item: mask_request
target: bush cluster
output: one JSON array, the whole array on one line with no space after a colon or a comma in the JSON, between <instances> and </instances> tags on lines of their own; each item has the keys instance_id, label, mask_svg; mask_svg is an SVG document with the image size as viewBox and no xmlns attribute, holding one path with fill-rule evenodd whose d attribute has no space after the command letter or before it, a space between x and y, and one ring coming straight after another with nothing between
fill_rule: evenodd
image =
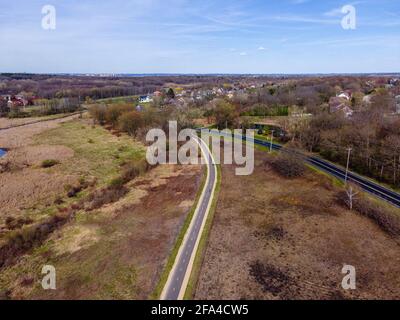
<instances>
[{"instance_id":1,"label":"bush cluster","mask_svg":"<svg viewBox=\"0 0 400 320\"><path fill-rule=\"evenodd\" d=\"M283 152L271 163L273 168L281 175L287 178L295 178L303 176L305 173L306 168L304 163L302 159L294 154L286 152Z\"/></svg>"},{"instance_id":2,"label":"bush cluster","mask_svg":"<svg viewBox=\"0 0 400 320\"><path fill-rule=\"evenodd\" d=\"M369 218L375 222L380 228L389 234L393 236L400 236L400 216L395 212L386 207L385 207L378 203L369 199L359 193L353 200L353 209L360 214L365 216ZM346 202L348 198L346 192L341 192L338 196L339 201L343 206L347 206Z\"/></svg>"}]
</instances>

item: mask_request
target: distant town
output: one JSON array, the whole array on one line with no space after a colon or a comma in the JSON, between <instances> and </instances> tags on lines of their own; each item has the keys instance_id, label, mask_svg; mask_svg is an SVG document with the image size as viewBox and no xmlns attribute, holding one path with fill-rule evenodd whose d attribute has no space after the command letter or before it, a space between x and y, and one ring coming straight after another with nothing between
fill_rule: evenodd
<instances>
[{"instance_id":1,"label":"distant town","mask_svg":"<svg viewBox=\"0 0 400 320\"><path fill-rule=\"evenodd\" d=\"M59 300L102 299L150 300L215 299L266 300L395 299L400 296L399 267L396 258L400 233L400 81L399 75L140 75L86 75L0 74L0 299L49 299ZM147 152L151 149L147 136L152 129L159 129L168 136L172 121L179 130L190 128L202 154L195 156L214 160L203 165L182 163L148 163ZM254 170L245 176L237 175L233 164L217 163L213 157L227 157L230 139L241 145L250 141L233 135L223 142L217 141L221 152L216 155L215 140L202 140L204 131L210 137L219 138L235 129L253 133L251 140ZM358 275L345 282L346 273Z\"/></svg>"}]
</instances>

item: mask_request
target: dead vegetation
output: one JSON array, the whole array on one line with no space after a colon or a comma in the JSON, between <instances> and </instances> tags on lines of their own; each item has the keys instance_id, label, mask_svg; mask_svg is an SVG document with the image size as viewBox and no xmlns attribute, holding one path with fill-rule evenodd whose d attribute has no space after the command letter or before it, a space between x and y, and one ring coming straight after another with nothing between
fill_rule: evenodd
<instances>
[{"instance_id":1,"label":"dead vegetation","mask_svg":"<svg viewBox=\"0 0 400 320\"><path fill-rule=\"evenodd\" d=\"M108 204L114 203L126 195L130 190L124 185L152 168L144 160L137 163L130 163L124 166L124 170L121 176L116 178L122 181L117 184L112 182L109 186L100 189L96 189L87 196L76 202L71 204L70 207L60 207L57 214L38 223L24 228L24 225L33 223L33 219L27 219L19 218L16 220L12 217L6 218L6 227L13 232L6 234L6 243L0 246L0 269L13 263L18 256L33 248L41 245L52 232L65 224L68 220L72 219L79 210L85 210L89 212L100 208ZM82 178L78 184L65 186L69 198L75 197L78 193L87 188L95 186L95 180L89 182ZM49 161L45 168L52 167L53 162ZM61 204L60 197L55 201Z\"/></svg>"},{"instance_id":2,"label":"dead vegetation","mask_svg":"<svg viewBox=\"0 0 400 320\"><path fill-rule=\"evenodd\" d=\"M295 178L303 176L305 174L306 168L302 159L294 154L295 153L286 152L284 153L280 153L271 163L272 167L280 174L284 177L289 178Z\"/></svg>"},{"instance_id":3,"label":"dead vegetation","mask_svg":"<svg viewBox=\"0 0 400 320\"><path fill-rule=\"evenodd\" d=\"M200 181L200 167L165 166L156 168L148 166L144 160L142 148L125 136L118 137L101 128L88 126L85 119L68 123L51 131L42 130L39 136L29 137L24 145L19 145L8 153L6 158L16 167L0 175L0 288L0 297L6 299L38 298L43 299L146 299L153 290L178 233L197 191ZM41 268L44 264L53 264L63 276L58 279L57 292L43 292L40 286ZM54 160L58 162L54 165L42 167L43 160ZM29 156L28 150L36 152L37 158Z\"/></svg>"},{"instance_id":4,"label":"dead vegetation","mask_svg":"<svg viewBox=\"0 0 400 320\"><path fill-rule=\"evenodd\" d=\"M353 210L358 213L369 218L377 224L382 230L395 237L400 237L400 216L399 211L395 209L373 200L364 195L360 194L352 200L352 206ZM338 202L347 207L348 203L348 194L345 192L339 192L338 195Z\"/></svg>"},{"instance_id":5,"label":"dead vegetation","mask_svg":"<svg viewBox=\"0 0 400 320\"><path fill-rule=\"evenodd\" d=\"M19 229L13 231L7 234L7 242L0 247L0 269L9 266L15 262L17 257L36 246L41 245L44 240L55 230L63 225L74 215L72 210L65 209L58 214L43 221L43 222L25 227L22 224Z\"/></svg>"},{"instance_id":6,"label":"dead vegetation","mask_svg":"<svg viewBox=\"0 0 400 320\"><path fill-rule=\"evenodd\" d=\"M286 271L281 271L276 267L272 265L268 264L264 264L260 261L256 261L251 263L249 269L249 274L254 278L257 283L261 285L264 291L271 293L274 295L280 295L284 291L291 287L289 284L293 281L290 277ZM284 297L290 297L288 292L284 292Z\"/></svg>"}]
</instances>

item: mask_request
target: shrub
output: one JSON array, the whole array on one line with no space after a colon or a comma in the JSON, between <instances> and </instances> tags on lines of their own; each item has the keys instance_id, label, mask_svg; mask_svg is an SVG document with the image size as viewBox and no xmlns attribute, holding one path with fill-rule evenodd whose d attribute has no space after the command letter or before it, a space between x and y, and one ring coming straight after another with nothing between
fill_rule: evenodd
<instances>
[{"instance_id":1,"label":"shrub","mask_svg":"<svg viewBox=\"0 0 400 320\"><path fill-rule=\"evenodd\" d=\"M124 181L122 177L117 177L113 179L112 179L109 184L110 187L114 188L118 188L123 186L124 185Z\"/></svg>"},{"instance_id":2,"label":"shrub","mask_svg":"<svg viewBox=\"0 0 400 320\"><path fill-rule=\"evenodd\" d=\"M121 180L115 180L115 185L96 191L89 195L89 199L90 203L87 207L87 210L94 210L100 208L104 205L118 201L122 197L126 195L130 191L125 187L124 187Z\"/></svg>"},{"instance_id":3,"label":"shrub","mask_svg":"<svg viewBox=\"0 0 400 320\"><path fill-rule=\"evenodd\" d=\"M104 105L94 105L89 108L89 112L92 118L100 124L104 124L106 120L106 106Z\"/></svg>"},{"instance_id":4,"label":"shrub","mask_svg":"<svg viewBox=\"0 0 400 320\"><path fill-rule=\"evenodd\" d=\"M282 152L272 163L272 167L281 175L288 178L294 178L303 176L305 172L305 166L303 160L298 156L291 152Z\"/></svg>"},{"instance_id":5,"label":"shrub","mask_svg":"<svg viewBox=\"0 0 400 320\"><path fill-rule=\"evenodd\" d=\"M91 184L90 182L86 181L85 177L80 177L78 183L78 184L73 185L69 185L69 184L64 186L65 191L67 192L67 196L70 198L74 197L80 192L83 190L88 188Z\"/></svg>"},{"instance_id":6,"label":"shrub","mask_svg":"<svg viewBox=\"0 0 400 320\"><path fill-rule=\"evenodd\" d=\"M390 210L390 208L385 207L380 204L373 201L360 194L354 198L353 203L353 209L360 214L365 216L371 219L383 230L393 236L397 236L400 235L400 215L395 211ZM342 205L347 206L346 202L348 198L346 192L341 192L338 196L339 201Z\"/></svg>"},{"instance_id":7,"label":"shrub","mask_svg":"<svg viewBox=\"0 0 400 320\"><path fill-rule=\"evenodd\" d=\"M51 159L46 160L42 161L41 166L43 168L49 168L54 166L60 163L59 162L58 160Z\"/></svg>"},{"instance_id":8,"label":"shrub","mask_svg":"<svg viewBox=\"0 0 400 320\"><path fill-rule=\"evenodd\" d=\"M64 199L63 201L62 197L59 196L58 195L54 201L55 206L56 205L60 205L64 203Z\"/></svg>"},{"instance_id":9,"label":"shrub","mask_svg":"<svg viewBox=\"0 0 400 320\"><path fill-rule=\"evenodd\" d=\"M118 120L122 114L134 111L133 105L129 104L115 104L110 106L109 106L106 111L106 119L107 123L110 123L115 128L118 124Z\"/></svg>"},{"instance_id":10,"label":"shrub","mask_svg":"<svg viewBox=\"0 0 400 320\"><path fill-rule=\"evenodd\" d=\"M129 162L125 164L123 169L122 176L121 176L124 182L125 183L126 183L134 179L138 176L148 171L150 167L150 166L146 160L140 160L142 161L130 162Z\"/></svg>"},{"instance_id":11,"label":"shrub","mask_svg":"<svg viewBox=\"0 0 400 320\"><path fill-rule=\"evenodd\" d=\"M74 197L81 191L82 191L83 187L80 185L76 186L73 186L67 191L67 195L69 198L73 198Z\"/></svg>"},{"instance_id":12,"label":"shrub","mask_svg":"<svg viewBox=\"0 0 400 320\"><path fill-rule=\"evenodd\" d=\"M18 229L27 224L31 224L33 221L32 219L28 218L20 218L16 219L13 217L7 217L5 222L8 230L14 230Z\"/></svg>"},{"instance_id":13,"label":"shrub","mask_svg":"<svg viewBox=\"0 0 400 320\"><path fill-rule=\"evenodd\" d=\"M138 129L142 127L144 123L142 116L139 112L135 111L130 111L132 112L125 113L120 116L118 120L118 123L121 130L126 132L130 135L135 135Z\"/></svg>"},{"instance_id":14,"label":"shrub","mask_svg":"<svg viewBox=\"0 0 400 320\"><path fill-rule=\"evenodd\" d=\"M9 232L6 236L7 242L0 247L0 268L8 265L14 261L16 257L44 241L48 236L51 233L56 229L60 227L67 222L69 218L73 215L74 211L66 208L61 212L47 219L43 222L29 226L26 226L21 229ZM28 218L25 222L32 222Z\"/></svg>"},{"instance_id":15,"label":"shrub","mask_svg":"<svg viewBox=\"0 0 400 320\"><path fill-rule=\"evenodd\" d=\"M22 224L19 222L19 218L18 220L13 217L10 216L6 218L5 223L6 226L8 230L14 230L20 228Z\"/></svg>"}]
</instances>

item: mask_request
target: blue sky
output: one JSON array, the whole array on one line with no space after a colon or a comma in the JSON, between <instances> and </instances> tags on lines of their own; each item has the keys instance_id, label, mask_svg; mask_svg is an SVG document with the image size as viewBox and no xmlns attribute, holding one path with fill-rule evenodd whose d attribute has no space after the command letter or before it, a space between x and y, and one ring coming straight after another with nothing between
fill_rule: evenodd
<instances>
[{"instance_id":1,"label":"blue sky","mask_svg":"<svg viewBox=\"0 0 400 320\"><path fill-rule=\"evenodd\" d=\"M340 1L334 0L220 0L216 1L206 0L92 0L43 0L0 0L0 72L29 72L138 73L291 73L400 72L400 0L389 0ZM340 9L348 3L356 8L358 27L354 30L344 30L340 24L344 15ZM55 5L57 17L55 30L43 30L41 26L42 15L41 10L45 4Z\"/></svg>"}]
</instances>

